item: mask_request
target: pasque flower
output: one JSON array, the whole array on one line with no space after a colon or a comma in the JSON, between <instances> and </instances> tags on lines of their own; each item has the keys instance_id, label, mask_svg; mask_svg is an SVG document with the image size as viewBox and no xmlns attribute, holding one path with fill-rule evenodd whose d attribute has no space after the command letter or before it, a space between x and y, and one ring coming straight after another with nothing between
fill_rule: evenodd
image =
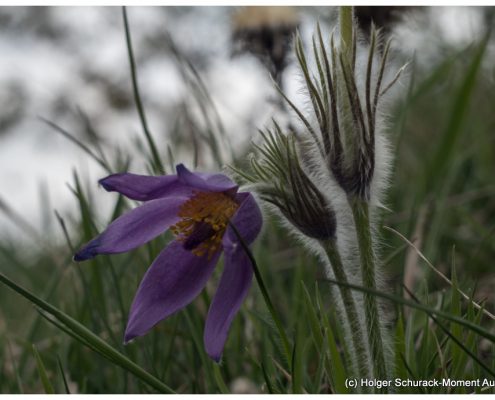
<instances>
[{"instance_id":1,"label":"pasque flower","mask_svg":"<svg viewBox=\"0 0 495 400\"><path fill-rule=\"evenodd\" d=\"M156 324L187 305L201 292L214 269L223 250L225 267L217 290L209 309L204 332L204 345L209 356L218 362L221 356L231 322L238 311L251 285L253 272L250 261L229 223L234 225L246 243L251 243L260 231L262 223L261 213L252 195L247 192L238 192L238 186L225 175L190 172L183 164L176 166L177 175L145 176L127 173L113 174L99 181L107 191L116 191L127 197L145 203L114 220L106 230L84 246L75 254L74 261L88 260L99 254L111 254L129 251L149 241L170 228L176 238L157 256L142 280L132 304L125 335L125 343L138 336L144 335Z\"/></svg>"}]
</instances>

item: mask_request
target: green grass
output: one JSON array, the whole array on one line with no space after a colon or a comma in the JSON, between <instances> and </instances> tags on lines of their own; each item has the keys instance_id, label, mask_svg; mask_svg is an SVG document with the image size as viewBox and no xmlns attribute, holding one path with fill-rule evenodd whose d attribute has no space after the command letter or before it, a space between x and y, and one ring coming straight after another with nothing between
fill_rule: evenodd
<instances>
[{"instance_id":1,"label":"green grass","mask_svg":"<svg viewBox=\"0 0 495 400\"><path fill-rule=\"evenodd\" d=\"M93 237L100 228L134 204L119 198L110 214L97 219L97 207L81 173L76 170L71 187L79 214L50 217L65 233L67 244L59 246L42 233L29 244L5 241L0 244L0 393L145 393L166 392L189 393L229 393L233 382L243 377L263 393L346 393L345 379L351 375L339 325L328 295L333 283L325 281L318 263L267 216L263 232L252 251L291 348L289 355L256 283L232 326L221 363L217 365L205 354L202 343L203 325L221 271L218 267L212 282L192 304L129 345L122 345L129 307L141 276L170 238L168 234L128 254L100 257L79 265L71 261L74 249ZM495 184L493 177L495 162L494 112L495 88L488 71L480 67L485 51L483 43L447 56L444 61L425 70L413 67L414 82L407 96L397 102L391 111L391 138L396 147L395 167L384 224L411 239L420 239L420 249L433 265L453 281L451 287L419 258L408 264L415 276L408 296L402 285L407 262L414 258L414 251L390 230L382 229L383 255L392 293L375 293L390 313L396 361L394 377L405 379L495 379L494 321L458 293L458 288L488 309L494 310L492 261L495 253ZM122 170L136 156L153 171L170 165L169 149L157 147L147 127L141 145L150 155L123 154L118 149L103 150L98 140L78 145L108 171ZM205 98L205 90L196 71L184 63L192 92L203 99L204 113L216 121L217 116ZM481 388L397 388L400 393L480 393ZM197 151L210 151L218 157L217 140L213 148L191 149L191 160L179 160L194 165ZM212 123L197 141L202 144L211 135L223 140ZM481 392L494 393L493 387Z\"/></svg>"}]
</instances>

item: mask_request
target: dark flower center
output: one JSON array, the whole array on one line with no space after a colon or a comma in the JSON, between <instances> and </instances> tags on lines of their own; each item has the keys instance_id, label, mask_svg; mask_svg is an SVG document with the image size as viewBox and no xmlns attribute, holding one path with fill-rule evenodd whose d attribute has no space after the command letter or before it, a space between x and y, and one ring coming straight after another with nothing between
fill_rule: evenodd
<instances>
[{"instance_id":1,"label":"dark flower center","mask_svg":"<svg viewBox=\"0 0 495 400\"><path fill-rule=\"evenodd\" d=\"M198 247L202 243L206 240L211 238L216 232L210 224L203 222L197 222L192 232L184 241L184 248L187 250L192 250Z\"/></svg>"},{"instance_id":2,"label":"dark flower center","mask_svg":"<svg viewBox=\"0 0 495 400\"><path fill-rule=\"evenodd\" d=\"M198 192L182 205L178 214L181 219L178 223L171 227L171 231L177 236L177 240L183 242L184 248L189 251L198 256L202 256L208 253L208 258L211 258L219 248L230 218L235 214L240 205L231 197L223 193Z\"/></svg>"}]
</instances>

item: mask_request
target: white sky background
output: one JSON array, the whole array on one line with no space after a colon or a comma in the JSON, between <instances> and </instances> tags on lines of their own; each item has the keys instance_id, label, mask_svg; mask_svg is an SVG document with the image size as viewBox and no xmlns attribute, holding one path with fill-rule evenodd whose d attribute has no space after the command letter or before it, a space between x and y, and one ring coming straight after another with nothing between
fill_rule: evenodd
<instances>
[{"instance_id":1,"label":"white sky background","mask_svg":"<svg viewBox=\"0 0 495 400\"><path fill-rule=\"evenodd\" d=\"M84 153L38 120L36 116L45 116L77 135L82 130L68 110L79 106L87 113L95 127L109 142L129 147L141 132L138 116L132 103L129 108L117 109L110 104L102 89L102 79L124 93L131 94L131 83L120 8L84 7L34 9L0 7L0 123L17 110L21 116L9 128L0 131L0 197L32 223L41 232L46 233L47 228L43 218L40 185L45 185L49 196L48 216L52 217L54 208L66 214L75 208L76 202L65 183L73 183L72 172L76 168L86 183L90 181L96 191L94 199L102 216L116 198L97 188L97 180L105 175L104 171ZM230 58L230 7L169 8L131 7L128 11L141 91L152 133L159 143L171 143L167 136L174 117L174 108L184 97L186 90L175 62L163 52L150 46L150 38L156 38L160 32L168 31L186 56L206 55L199 68L219 111L234 148L245 146L256 132L255 127L263 127L277 110L268 100L275 95L268 76L257 61L249 57ZM425 17L414 17L394 30L405 59L415 52L419 63L433 62L438 54L438 42L445 42L453 46L465 46L480 36L481 16L477 8L431 8ZM287 92L301 104L305 101L298 94L299 79L294 65L286 72ZM18 229L0 212L0 236L20 237ZM301 30L306 37L311 33L316 13L303 13ZM137 151L136 158L131 167L132 172L145 172ZM36 11L43 14L37 19ZM53 230L59 232L55 222Z\"/></svg>"}]
</instances>

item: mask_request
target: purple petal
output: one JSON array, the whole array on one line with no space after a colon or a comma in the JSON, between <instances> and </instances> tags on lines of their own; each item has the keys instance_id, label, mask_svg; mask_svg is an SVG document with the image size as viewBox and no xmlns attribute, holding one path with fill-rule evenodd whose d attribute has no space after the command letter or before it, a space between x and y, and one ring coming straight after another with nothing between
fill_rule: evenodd
<instances>
[{"instance_id":1,"label":"purple petal","mask_svg":"<svg viewBox=\"0 0 495 400\"><path fill-rule=\"evenodd\" d=\"M252 194L247 192L237 193L236 200L240 203L240 207L234 215L231 221L237 229L245 242L249 244L254 241L261 229L262 225L262 214ZM224 248L235 247L240 246L236 235L232 228L228 227L223 239L223 244Z\"/></svg>"},{"instance_id":2,"label":"purple petal","mask_svg":"<svg viewBox=\"0 0 495 400\"><path fill-rule=\"evenodd\" d=\"M244 250L240 247L234 250L232 249L225 249L225 268L218 288L209 310L206 322L204 334L204 341L206 352L211 358L217 362L220 360L231 323L239 309L250 288L253 274L251 263Z\"/></svg>"},{"instance_id":3,"label":"purple petal","mask_svg":"<svg viewBox=\"0 0 495 400\"><path fill-rule=\"evenodd\" d=\"M120 173L114 174L100 180L99 183L109 192L115 191L131 199L141 201L146 201L169 196L190 196L194 190L217 192L223 192L223 191L235 193L237 189L237 185L226 176L222 174L194 173L188 170L182 163L177 166L177 175L150 176L127 173Z\"/></svg>"},{"instance_id":4,"label":"purple petal","mask_svg":"<svg viewBox=\"0 0 495 400\"><path fill-rule=\"evenodd\" d=\"M190 303L203 289L217 262L220 254L219 250L209 261L207 256L199 257L184 249L182 243L175 241L165 248L159 255L150 267L142 280L132 305L125 334L125 343L136 337L144 335L157 323Z\"/></svg>"},{"instance_id":5,"label":"purple petal","mask_svg":"<svg viewBox=\"0 0 495 400\"><path fill-rule=\"evenodd\" d=\"M232 180L225 175L221 174L196 173L188 170L182 163L176 166L178 179L185 185L204 191L215 192L231 192L235 193L238 187Z\"/></svg>"},{"instance_id":6,"label":"purple petal","mask_svg":"<svg viewBox=\"0 0 495 400\"><path fill-rule=\"evenodd\" d=\"M190 196L193 188L187 187L179 181L176 175L152 176L140 175L129 173L117 173L102 179L98 182L109 192L115 191L131 199L141 201L147 201L168 196L179 196L183 195Z\"/></svg>"},{"instance_id":7,"label":"purple petal","mask_svg":"<svg viewBox=\"0 0 495 400\"><path fill-rule=\"evenodd\" d=\"M223 245L225 253L225 268L218 288L209 310L204 333L204 341L206 350L210 357L218 362L220 359L231 323L246 296L251 284L253 272L251 262L245 251L240 244L233 230L229 227L223 239ZM262 217L261 212L253 196L249 193L238 193L235 199L240 202L240 206L232 220L243 239L247 244L251 243L260 232L262 224Z\"/></svg>"},{"instance_id":8,"label":"purple petal","mask_svg":"<svg viewBox=\"0 0 495 400\"><path fill-rule=\"evenodd\" d=\"M187 201L187 197L168 197L162 199L152 200L122 215L110 224L107 229L77 252L74 257L74 261L83 261L94 257L98 254L111 254L125 252L135 248L151 240L166 230L180 219L177 215L182 204Z\"/></svg>"}]
</instances>

